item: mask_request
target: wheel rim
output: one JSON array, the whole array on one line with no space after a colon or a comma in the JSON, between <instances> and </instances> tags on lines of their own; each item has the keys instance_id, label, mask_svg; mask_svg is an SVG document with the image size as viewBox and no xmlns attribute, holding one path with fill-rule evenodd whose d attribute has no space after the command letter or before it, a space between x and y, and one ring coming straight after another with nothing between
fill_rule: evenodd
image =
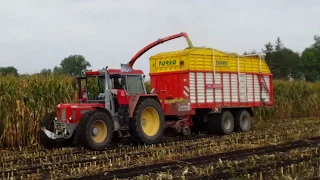
<instances>
[{"instance_id":1,"label":"wheel rim","mask_svg":"<svg viewBox=\"0 0 320 180\"><path fill-rule=\"evenodd\" d=\"M145 109L144 110L142 113L141 120L141 124L143 132L148 136L153 136L157 133L160 126L160 118L158 113L154 108L150 107L149 107Z\"/></svg>"},{"instance_id":2,"label":"wheel rim","mask_svg":"<svg viewBox=\"0 0 320 180\"><path fill-rule=\"evenodd\" d=\"M224 123L225 130L226 129L230 129L231 127L231 122L229 118L225 118L223 123Z\"/></svg>"},{"instance_id":3,"label":"wheel rim","mask_svg":"<svg viewBox=\"0 0 320 180\"><path fill-rule=\"evenodd\" d=\"M247 127L249 125L249 121L248 117L244 116L241 121L243 122L241 122L243 127Z\"/></svg>"},{"instance_id":4,"label":"wheel rim","mask_svg":"<svg viewBox=\"0 0 320 180\"><path fill-rule=\"evenodd\" d=\"M94 142L99 143L103 142L106 139L107 135L107 126L105 122L101 120L97 120L93 123L92 134L92 138Z\"/></svg>"}]
</instances>

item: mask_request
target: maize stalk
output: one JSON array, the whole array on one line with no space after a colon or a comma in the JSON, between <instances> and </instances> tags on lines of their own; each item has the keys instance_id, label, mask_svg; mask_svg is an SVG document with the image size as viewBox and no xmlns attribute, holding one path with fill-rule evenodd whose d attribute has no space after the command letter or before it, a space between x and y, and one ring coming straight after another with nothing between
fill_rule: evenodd
<instances>
[{"instance_id":1,"label":"maize stalk","mask_svg":"<svg viewBox=\"0 0 320 180\"><path fill-rule=\"evenodd\" d=\"M48 76L38 75L33 75L29 76L22 76L18 77L10 76L0 76L0 146L13 147L32 145L38 144L38 137L40 129L39 124L40 120L46 113L54 110L56 105L60 103L74 102L78 102L77 97L77 85L72 77L53 75ZM262 108L255 111L256 117L260 117L265 120L272 119L305 118L303 117L320 117L320 83L312 83L300 81L288 82L287 81L275 80L274 87L275 105L270 108ZM89 80L89 89L97 91L98 89L95 82ZM147 83L147 88L151 87Z\"/></svg>"}]
</instances>

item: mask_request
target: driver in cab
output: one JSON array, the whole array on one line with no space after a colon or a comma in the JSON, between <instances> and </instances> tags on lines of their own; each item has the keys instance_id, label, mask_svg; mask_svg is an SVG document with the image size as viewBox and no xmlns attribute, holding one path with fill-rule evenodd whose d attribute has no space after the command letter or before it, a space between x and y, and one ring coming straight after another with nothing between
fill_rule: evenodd
<instances>
[{"instance_id":1,"label":"driver in cab","mask_svg":"<svg viewBox=\"0 0 320 180\"><path fill-rule=\"evenodd\" d=\"M123 105L128 105L129 103L127 97L127 93L125 89L124 90L120 83L118 79L116 77L114 80L114 85L112 89L112 93L116 95L118 102L120 106Z\"/></svg>"},{"instance_id":2,"label":"driver in cab","mask_svg":"<svg viewBox=\"0 0 320 180\"><path fill-rule=\"evenodd\" d=\"M120 122L120 125L125 128L128 124L128 111L129 101L128 99L126 90L124 89L123 88L119 82L119 81L116 77L114 80L114 86L112 90L112 93L116 96L117 102L119 106L118 111L119 114L118 114Z\"/></svg>"}]
</instances>

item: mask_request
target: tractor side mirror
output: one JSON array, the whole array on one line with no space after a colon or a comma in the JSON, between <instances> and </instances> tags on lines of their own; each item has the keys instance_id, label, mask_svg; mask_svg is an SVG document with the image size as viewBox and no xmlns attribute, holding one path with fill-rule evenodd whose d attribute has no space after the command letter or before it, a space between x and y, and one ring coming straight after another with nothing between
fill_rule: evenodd
<instances>
[{"instance_id":1,"label":"tractor side mirror","mask_svg":"<svg viewBox=\"0 0 320 180\"><path fill-rule=\"evenodd\" d=\"M146 76L146 75L141 76L143 77L144 80Z\"/></svg>"}]
</instances>

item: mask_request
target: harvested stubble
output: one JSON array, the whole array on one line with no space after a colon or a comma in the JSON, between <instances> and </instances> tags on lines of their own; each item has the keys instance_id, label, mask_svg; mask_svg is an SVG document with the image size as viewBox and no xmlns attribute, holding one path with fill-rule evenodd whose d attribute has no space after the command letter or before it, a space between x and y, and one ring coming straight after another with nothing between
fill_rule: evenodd
<instances>
[{"instance_id":1,"label":"harvested stubble","mask_svg":"<svg viewBox=\"0 0 320 180\"><path fill-rule=\"evenodd\" d=\"M249 149L258 147L299 140L316 136L320 136L319 123L318 119L309 119L292 121L288 120L282 122L288 127L286 131L281 131L282 127L278 126L273 123L265 123L270 125L268 129L263 123L258 124L260 130L243 133L239 133L228 136L223 136L215 138L207 138L177 142L172 142L154 145L133 147L127 146L112 150L108 150L101 152L84 151L80 154L75 154L77 150L70 148L61 149L45 152L40 151L39 153L33 152L24 154L17 159L17 154L8 154L4 157L0 159L0 175L15 174L12 176L25 176L28 172L42 176L47 176L49 173L53 177L60 179L64 177L71 177L82 176L92 174L103 174L108 171L112 175L112 171L123 168L132 168L136 167L140 169L150 165L154 166L155 164L164 162L173 163L182 161L188 158L197 158L202 156L217 155L221 158L217 153L229 152L235 150ZM276 145L271 148L263 148L263 152L280 151ZM295 148L294 143L290 143L285 147ZM298 124L305 126L302 130L300 126L296 126L296 122L301 122ZM252 153L258 153L257 148ZM246 157L249 154L245 153ZM264 131L262 128L266 128Z\"/></svg>"},{"instance_id":2,"label":"harvested stubble","mask_svg":"<svg viewBox=\"0 0 320 180\"><path fill-rule=\"evenodd\" d=\"M49 151L42 149L37 149L35 148L31 149L26 147L22 148L18 151L7 151L3 150L0 158L0 162L11 162L19 166L18 160L24 159L20 162L22 166L25 161L35 160L33 162L46 162L48 155L53 162L59 162L60 157L64 157L64 160L72 160L73 158L81 160L85 157L86 158L96 157L100 158L114 156L114 155L121 156L125 154L130 155L134 155L150 153L157 150L159 148L172 151L176 151L178 149L185 149L191 146L203 148L203 145L215 146L219 145L218 151L227 150L220 148L231 146L229 145L234 145L239 148L246 147L254 147L257 142L260 146L262 142L266 145L278 142L282 139L286 141L289 140L298 140L302 138L312 137L317 135L315 133L320 125L320 121L315 118L308 118L310 119L285 120L281 120L282 126L272 122L265 123L257 122L255 130L247 133L239 134L233 134L229 136L211 137L201 138L204 136L195 136L196 139L180 141L171 141L155 146L134 146L126 145L122 147L109 149L105 151L87 151L82 148L66 148ZM300 129L301 125L304 129ZM273 133L278 132L280 133Z\"/></svg>"},{"instance_id":3,"label":"harvested stubble","mask_svg":"<svg viewBox=\"0 0 320 180\"><path fill-rule=\"evenodd\" d=\"M15 77L0 77L0 137L0 147L15 147L33 145L37 144L40 127L39 126L40 119L44 116L47 111L52 111L58 103L73 102L77 102L77 85L72 77L60 76L49 76L31 75L33 76ZM316 116L320 117L320 83L292 82L274 81L275 104L274 108L262 109L256 111L256 116L265 119L273 119L296 118Z\"/></svg>"},{"instance_id":4,"label":"harvested stubble","mask_svg":"<svg viewBox=\"0 0 320 180\"><path fill-rule=\"evenodd\" d=\"M138 180L144 178L153 179L159 178L166 179L183 179L187 177L191 179L213 179L219 179L221 178L226 179L239 177L243 177L246 179L279 179L277 178L290 175L296 177L298 173L300 178L310 178L319 177L320 174L319 167L320 160L319 155L319 145L312 147L306 147L298 148L283 152L272 152L259 155L253 155L242 158L226 159L204 163L188 164L184 167L176 168L174 171L170 170L154 173L144 174L134 177L129 178ZM310 169L311 165L317 167Z\"/></svg>"}]
</instances>

